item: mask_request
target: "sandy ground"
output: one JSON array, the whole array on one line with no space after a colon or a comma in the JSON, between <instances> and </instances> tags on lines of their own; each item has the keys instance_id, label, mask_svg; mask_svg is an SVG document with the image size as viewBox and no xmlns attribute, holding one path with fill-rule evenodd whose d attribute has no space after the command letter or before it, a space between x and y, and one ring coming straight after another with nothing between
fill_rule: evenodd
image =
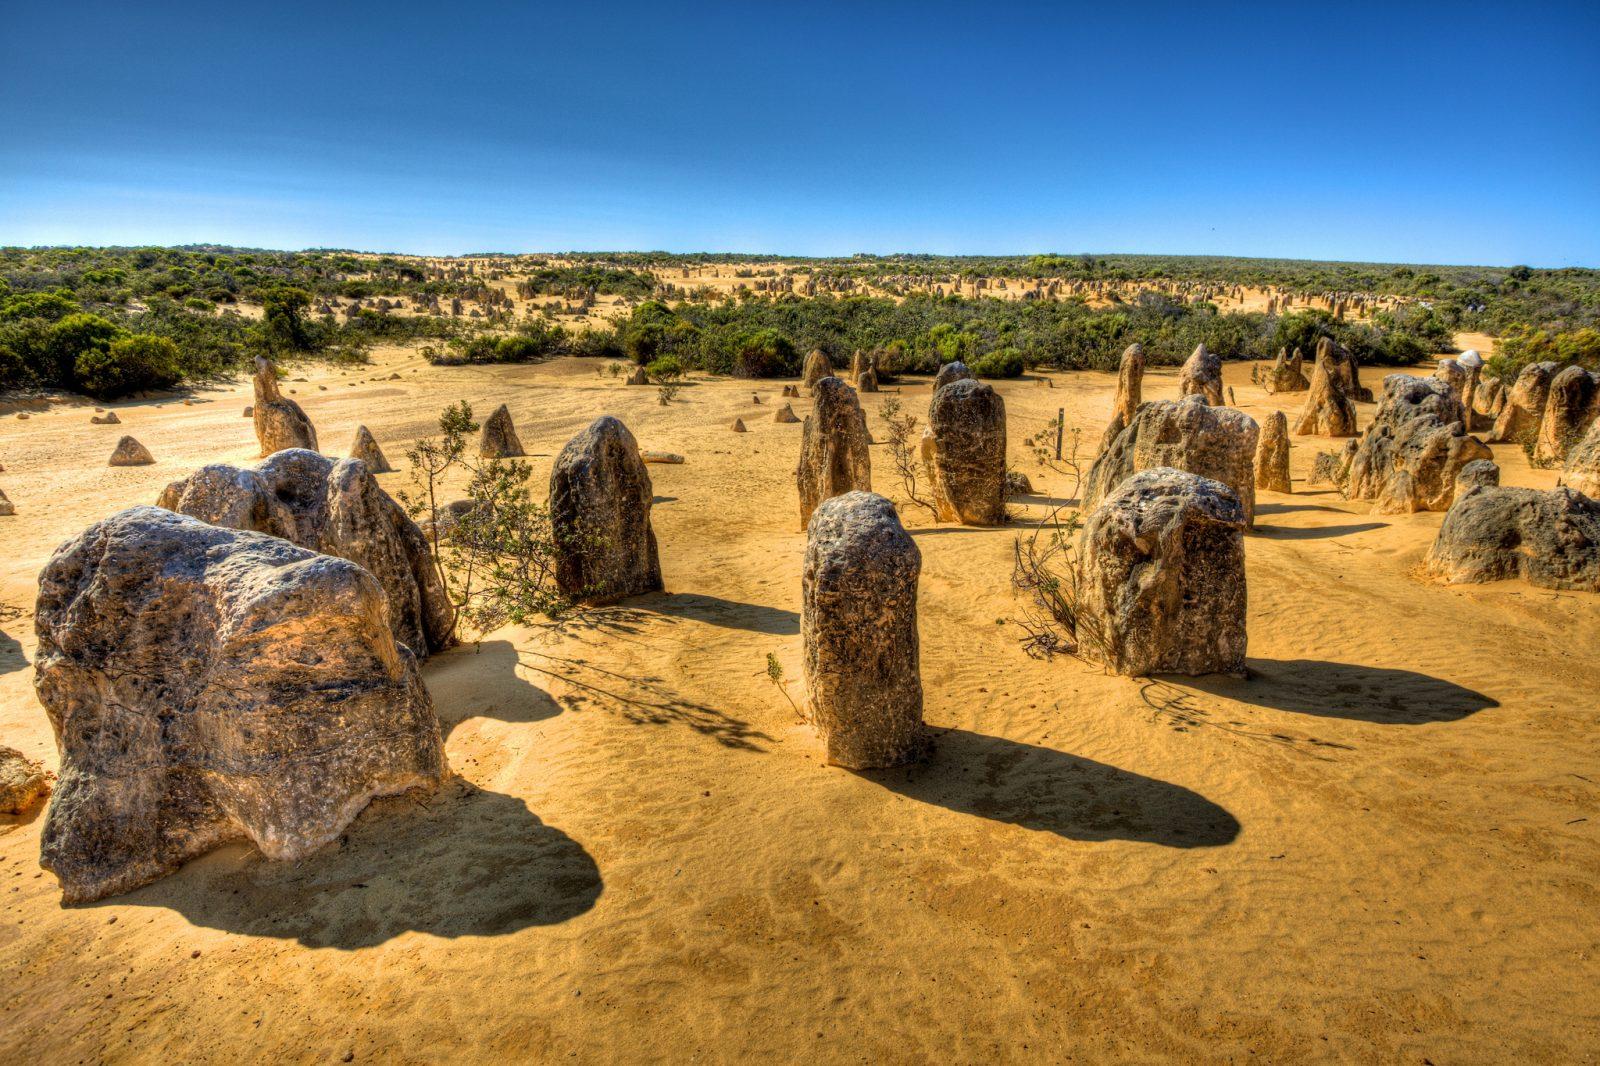
<instances>
[{"instance_id":1,"label":"sandy ground","mask_svg":"<svg viewBox=\"0 0 1600 1066\"><path fill-rule=\"evenodd\" d=\"M382 800L332 849L290 865L232 846L130 895L69 910L37 862L41 816L0 827L0 1060L431 1061L512 1057L590 1061L799 1059L872 1062L1131 1061L1577 1062L1600 1058L1600 746L1600 598L1515 584L1446 589L1415 576L1441 515L1377 516L1324 490L1262 495L1259 528L1248 539L1251 680L1112 678L1073 660L1029 660L1006 625L1011 544L1045 509L1019 505L1014 527L979 531L912 520L924 560L920 622L927 719L939 735L934 760L909 772L854 773L822 765L819 744L763 674L770 651L798 678L801 535L793 476L801 427L772 423L780 383L696 382L670 408L577 360L520 368L429 368L412 354L384 348L370 370L310 370L294 388L333 454L367 423L395 463L447 401L508 402L541 478L562 442L600 412L619 414L647 447L685 453L685 466L651 468L667 593L633 600L552 638L506 630L426 665L457 780L436 798ZM35 575L63 538L209 461L255 458L244 383L179 401L120 404L123 426L90 426L87 405L0 420L0 483L19 513L1 520L0 603L24 610L0 634L0 740L55 765L54 742L30 683ZM1047 495L1068 486L1027 460L1021 442L1063 407L1094 441L1110 409L1112 376L1079 372L1004 383L1013 459ZM110 470L104 462L123 432L150 446L155 467ZM1226 369L1246 412L1298 407L1249 386L1247 364ZM1496 447L1509 483L1551 485L1512 448ZM1295 439L1294 472L1304 476L1321 441ZM1174 372L1149 376L1146 398L1175 395ZM925 382L899 392L910 410L927 404ZM874 448L880 490L887 487L888 458Z\"/></svg>"}]
</instances>

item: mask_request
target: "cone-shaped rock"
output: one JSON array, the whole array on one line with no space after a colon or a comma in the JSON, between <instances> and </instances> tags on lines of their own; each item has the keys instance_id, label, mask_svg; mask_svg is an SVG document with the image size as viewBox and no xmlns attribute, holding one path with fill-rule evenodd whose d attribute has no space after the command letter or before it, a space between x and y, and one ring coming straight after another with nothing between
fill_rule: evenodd
<instances>
[{"instance_id":1,"label":"cone-shaped rock","mask_svg":"<svg viewBox=\"0 0 1600 1066\"><path fill-rule=\"evenodd\" d=\"M1207 404L1220 407L1223 401L1222 384L1222 364L1220 356L1210 352L1203 343L1198 345L1180 370L1179 382L1180 396L1197 395L1203 396Z\"/></svg>"},{"instance_id":2,"label":"cone-shaped rock","mask_svg":"<svg viewBox=\"0 0 1600 1066\"><path fill-rule=\"evenodd\" d=\"M506 404L501 404L483 424L480 436L479 453L482 458L493 459L517 457L525 454Z\"/></svg>"},{"instance_id":3,"label":"cone-shaped rock","mask_svg":"<svg viewBox=\"0 0 1600 1066\"><path fill-rule=\"evenodd\" d=\"M784 404L774 412L774 417L773 421L777 423L794 423L799 421L790 404Z\"/></svg>"},{"instance_id":4,"label":"cone-shaped rock","mask_svg":"<svg viewBox=\"0 0 1600 1066\"><path fill-rule=\"evenodd\" d=\"M1353 401L1344 389L1349 376L1343 356L1330 339L1322 338L1318 341L1315 363L1306 401L1295 423L1295 435L1319 435L1337 437L1353 436L1356 432L1356 414Z\"/></svg>"},{"instance_id":5,"label":"cone-shaped rock","mask_svg":"<svg viewBox=\"0 0 1600 1066\"><path fill-rule=\"evenodd\" d=\"M1283 493L1291 493L1290 456L1287 419L1283 411L1273 411L1262 425L1255 460L1255 484L1257 488Z\"/></svg>"},{"instance_id":6,"label":"cone-shaped rock","mask_svg":"<svg viewBox=\"0 0 1600 1066\"><path fill-rule=\"evenodd\" d=\"M291 447L317 450L318 446L315 430L309 418L296 402L283 396L279 388L276 368L270 360L258 356L255 361L254 392L255 403L250 408L262 458Z\"/></svg>"},{"instance_id":7,"label":"cone-shaped rock","mask_svg":"<svg viewBox=\"0 0 1600 1066\"><path fill-rule=\"evenodd\" d=\"M351 449L350 458L364 461L373 474L392 472L392 468L375 439L366 426L362 425L358 427Z\"/></svg>"},{"instance_id":8,"label":"cone-shaped rock","mask_svg":"<svg viewBox=\"0 0 1600 1066\"><path fill-rule=\"evenodd\" d=\"M940 520L980 526L1001 524L1005 519L1005 477L1007 446L1005 403L991 386L970 378L956 380L937 389L930 406L929 425L935 440L933 451L933 496Z\"/></svg>"},{"instance_id":9,"label":"cone-shaped rock","mask_svg":"<svg viewBox=\"0 0 1600 1066\"><path fill-rule=\"evenodd\" d=\"M856 490L871 491L870 441L864 416L855 393L837 377L829 376L819 380L814 387L815 401L813 412L805 418L796 476L800 501L800 521L803 529L815 508L825 499Z\"/></svg>"},{"instance_id":10,"label":"cone-shaped rock","mask_svg":"<svg viewBox=\"0 0 1600 1066\"><path fill-rule=\"evenodd\" d=\"M650 519L654 488L634 437L618 418L603 415L570 440L557 457L550 478L550 521L557 544L556 578L561 591L575 600L596 605L663 588L656 541Z\"/></svg>"},{"instance_id":11,"label":"cone-shaped rock","mask_svg":"<svg viewBox=\"0 0 1600 1066\"><path fill-rule=\"evenodd\" d=\"M743 433L747 432L747 429L741 418L736 417L732 423L731 430L736 433Z\"/></svg>"},{"instance_id":12,"label":"cone-shaped rock","mask_svg":"<svg viewBox=\"0 0 1600 1066\"><path fill-rule=\"evenodd\" d=\"M808 354L805 361L803 375L803 384L809 389L814 389L818 381L833 374L833 369L827 356L819 349L815 349Z\"/></svg>"},{"instance_id":13,"label":"cone-shaped rock","mask_svg":"<svg viewBox=\"0 0 1600 1066\"><path fill-rule=\"evenodd\" d=\"M857 491L824 500L810 518L802 578L802 633L808 716L825 743L829 763L855 769L896 766L923 758L930 744L923 724L917 617L917 590L921 562L919 549L904 529L891 502L873 493Z\"/></svg>"},{"instance_id":14,"label":"cone-shaped rock","mask_svg":"<svg viewBox=\"0 0 1600 1066\"><path fill-rule=\"evenodd\" d=\"M109 465L115 467L150 465L156 461L147 448L131 436L125 435L119 441L109 460Z\"/></svg>"}]
</instances>

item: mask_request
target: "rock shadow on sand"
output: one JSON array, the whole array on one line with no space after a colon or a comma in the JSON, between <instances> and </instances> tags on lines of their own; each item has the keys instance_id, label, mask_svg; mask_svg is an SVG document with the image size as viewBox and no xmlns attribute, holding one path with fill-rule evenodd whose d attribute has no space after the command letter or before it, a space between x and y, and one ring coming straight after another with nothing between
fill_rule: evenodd
<instances>
[{"instance_id":1,"label":"rock shadow on sand","mask_svg":"<svg viewBox=\"0 0 1600 1066\"><path fill-rule=\"evenodd\" d=\"M1456 721L1482 710L1500 706L1498 701L1482 693L1439 678L1409 670L1312 660L1276 660L1247 658L1248 679L1238 679L1215 675L1163 679L1174 686L1195 689L1250 705L1323 717L1365 721L1385 725L1413 725Z\"/></svg>"},{"instance_id":2,"label":"rock shadow on sand","mask_svg":"<svg viewBox=\"0 0 1600 1066\"><path fill-rule=\"evenodd\" d=\"M958 729L935 731L935 750L926 764L900 769L857 772L859 776L905 796L956 811L1080 841L1095 842L1126 840L1179 848L1212 847L1232 843L1241 829L1233 814L1192 790L1057 750Z\"/></svg>"},{"instance_id":3,"label":"rock shadow on sand","mask_svg":"<svg viewBox=\"0 0 1600 1066\"><path fill-rule=\"evenodd\" d=\"M431 797L400 796L377 799L333 845L298 862L273 862L246 845L232 845L198 859L161 881L90 906L147 906L174 909L195 925L243 935L292 939L307 947L351 950L378 945L410 930L447 938L502 935L530 927L558 924L591 910L604 889L597 863L577 841L537 818L519 798L479 789L458 778Z\"/></svg>"},{"instance_id":4,"label":"rock shadow on sand","mask_svg":"<svg viewBox=\"0 0 1600 1066\"><path fill-rule=\"evenodd\" d=\"M508 640L490 640L475 644L466 644L432 656L423 665L423 678L433 694L436 711L446 738L463 721L475 717L520 724L534 723L557 716L563 709L547 692L517 672L521 658L514 645ZM448 700L438 697L447 685L451 694Z\"/></svg>"},{"instance_id":5,"label":"rock shadow on sand","mask_svg":"<svg viewBox=\"0 0 1600 1066\"><path fill-rule=\"evenodd\" d=\"M715 596L695 593L655 593L628 599L628 605L642 611L668 616L691 619L715 626L774 635L795 635L800 632L799 617L796 612L764 605L730 600Z\"/></svg>"}]
</instances>

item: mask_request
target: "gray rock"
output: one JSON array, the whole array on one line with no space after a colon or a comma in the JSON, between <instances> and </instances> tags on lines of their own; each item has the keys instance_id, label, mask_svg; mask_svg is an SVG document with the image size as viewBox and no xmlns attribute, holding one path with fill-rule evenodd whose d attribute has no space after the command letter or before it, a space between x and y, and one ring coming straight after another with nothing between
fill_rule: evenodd
<instances>
[{"instance_id":1,"label":"gray rock","mask_svg":"<svg viewBox=\"0 0 1600 1066\"><path fill-rule=\"evenodd\" d=\"M1287 419L1283 411L1273 411L1261 427L1255 458L1255 488L1284 493L1292 492L1290 469L1290 448Z\"/></svg>"},{"instance_id":2,"label":"gray rock","mask_svg":"<svg viewBox=\"0 0 1600 1066\"><path fill-rule=\"evenodd\" d=\"M1558 372L1551 381L1545 409L1538 432L1532 457L1536 464L1549 466L1563 463L1572 447L1580 441L1600 411L1600 378L1579 366L1569 366Z\"/></svg>"},{"instance_id":3,"label":"gray rock","mask_svg":"<svg viewBox=\"0 0 1600 1066\"><path fill-rule=\"evenodd\" d=\"M825 499L856 490L871 492L870 436L856 394L838 378L830 375L819 380L814 387L815 401L813 413L805 418L796 476L800 502L800 525L806 527L815 508Z\"/></svg>"},{"instance_id":4,"label":"gray rock","mask_svg":"<svg viewBox=\"0 0 1600 1066\"><path fill-rule=\"evenodd\" d=\"M1549 491L1503 486L1480 486L1467 490L1447 512L1424 565L1429 574L1447 583L1478 583L1519 578L1543 588L1600 591L1600 502L1564 487Z\"/></svg>"},{"instance_id":5,"label":"gray rock","mask_svg":"<svg viewBox=\"0 0 1600 1066\"><path fill-rule=\"evenodd\" d=\"M930 408L929 426L935 442L932 451L932 496L940 520L980 526L1003 524L1005 520L1005 478L1007 447L1005 403L991 386L970 378L957 380L936 389Z\"/></svg>"},{"instance_id":6,"label":"gray rock","mask_svg":"<svg viewBox=\"0 0 1600 1066\"><path fill-rule=\"evenodd\" d=\"M1459 499L1472 489L1483 487L1497 487L1500 483L1500 469L1493 460L1480 459L1467 462L1457 474L1455 485L1455 497Z\"/></svg>"},{"instance_id":7,"label":"gray rock","mask_svg":"<svg viewBox=\"0 0 1600 1066\"><path fill-rule=\"evenodd\" d=\"M280 392L276 368L270 360L258 356L255 360L254 395L256 400L250 409L263 458L284 449L299 448L316 451L318 447L316 432L309 418L296 401L284 397Z\"/></svg>"},{"instance_id":8,"label":"gray rock","mask_svg":"<svg viewBox=\"0 0 1600 1066\"><path fill-rule=\"evenodd\" d=\"M933 385L935 393L945 385L961 380L975 380L975 376L963 362L958 360L941 366L936 374Z\"/></svg>"},{"instance_id":9,"label":"gray rock","mask_svg":"<svg viewBox=\"0 0 1600 1066\"><path fill-rule=\"evenodd\" d=\"M1221 406L1223 401L1222 392L1222 365L1220 356L1208 351L1202 342L1196 348L1180 369L1179 382L1180 396L1200 395L1210 406Z\"/></svg>"},{"instance_id":10,"label":"gray rock","mask_svg":"<svg viewBox=\"0 0 1600 1066\"><path fill-rule=\"evenodd\" d=\"M1447 380L1395 374L1384 380L1384 396L1373 421L1362 437L1339 489L1347 499L1374 500L1373 514L1395 514L1447 510L1453 501L1456 476L1469 461L1493 458L1486 444L1467 434L1461 421L1463 410L1453 386Z\"/></svg>"},{"instance_id":11,"label":"gray rock","mask_svg":"<svg viewBox=\"0 0 1600 1066\"><path fill-rule=\"evenodd\" d=\"M593 604L609 603L625 597L661 590L663 585L656 542L650 520L654 488L634 437L621 421L611 416L601 416L569 441L556 458L550 477L550 521L557 545L556 580L561 591L576 601Z\"/></svg>"},{"instance_id":12,"label":"gray rock","mask_svg":"<svg viewBox=\"0 0 1600 1066\"><path fill-rule=\"evenodd\" d=\"M1089 516L1082 535L1077 591L1076 636L1080 650L1120 674L1140 676L1162 673L1243 673L1247 642L1243 532L1246 512L1228 485L1184 471L1159 467L1139 472L1120 484Z\"/></svg>"},{"instance_id":13,"label":"gray rock","mask_svg":"<svg viewBox=\"0 0 1600 1066\"><path fill-rule=\"evenodd\" d=\"M38 761L31 760L15 749L0 744L0 815L17 816L29 813L49 791L49 776Z\"/></svg>"},{"instance_id":14,"label":"gray rock","mask_svg":"<svg viewBox=\"0 0 1600 1066\"><path fill-rule=\"evenodd\" d=\"M249 468L214 463L167 487L159 498L159 506L214 525L278 536L304 549L352 561L372 573L387 597L389 622L395 638L422 658L454 643L455 613L421 530L384 491L361 460L334 460L303 448L278 452Z\"/></svg>"},{"instance_id":15,"label":"gray rock","mask_svg":"<svg viewBox=\"0 0 1600 1066\"><path fill-rule=\"evenodd\" d=\"M1306 401L1295 423L1295 435L1353 436L1356 432L1357 420L1351 395L1347 391L1347 384L1353 377L1353 358L1327 338L1321 338L1318 342L1313 373Z\"/></svg>"},{"instance_id":16,"label":"gray rock","mask_svg":"<svg viewBox=\"0 0 1600 1066\"><path fill-rule=\"evenodd\" d=\"M36 688L58 738L61 774L43 829L41 864L58 876L67 903L97 900L155 880L197 856L233 841L251 841L272 859L297 859L333 841L374 796L434 787L448 775L437 719L411 652L394 641L385 619L385 595L372 576L354 563L305 550L277 537L218 527L159 508L127 510L91 527L56 551L41 575L37 613Z\"/></svg>"},{"instance_id":17,"label":"gray rock","mask_svg":"<svg viewBox=\"0 0 1600 1066\"><path fill-rule=\"evenodd\" d=\"M1232 408L1207 405L1203 396L1194 393L1180 401L1152 401L1141 406L1132 423L1091 467L1083 492L1084 509L1092 510L1137 472L1166 466L1219 481L1231 488L1242 507L1248 524L1253 524L1255 501L1255 457L1261 428L1249 415Z\"/></svg>"},{"instance_id":18,"label":"gray rock","mask_svg":"<svg viewBox=\"0 0 1600 1066\"><path fill-rule=\"evenodd\" d=\"M819 349L814 349L805 359L802 382L807 389L813 389L822 378L833 375L833 369L827 356Z\"/></svg>"},{"instance_id":19,"label":"gray rock","mask_svg":"<svg viewBox=\"0 0 1600 1066\"><path fill-rule=\"evenodd\" d=\"M113 467L141 466L154 464L155 460L147 448L131 436L125 435L120 439L107 464Z\"/></svg>"},{"instance_id":20,"label":"gray rock","mask_svg":"<svg viewBox=\"0 0 1600 1066\"><path fill-rule=\"evenodd\" d=\"M1537 438L1549 395L1551 382L1560 367L1558 363L1547 361L1531 364L1524 367L1506 396L1505 402L1489 437L1491 443L1515 443L1532 445Z\"/></svg>"},{"instance_id":21,"label":"gray rock","mask_svg":"<svg viewBox=\"0 0 1600 1066\"><path fill-rule=\"evenodd\" d=\"M921 759L931 746L923 724L917 617L917 589L921 560L919 549L904 529L890 501L873 493L856 491L826 499L811 516L802 576L802 633L808 716L825 742L829 763L856 769L895 766Z\"/></svg>"},{"instance_id":22,"label":"gray rock","mask_svg":"<svg viewBox=\"0 0 1600 1066\"><path fill-rule=\"evenodd\" d=\"M479 451L480 457L487 459L509 458L523 456L525 452L513 424L507 405L501 404L483 424L480 435Z\"/></svg>"},{"instance_id":23,"label":"gray rock","mask_svg":"<svg viewBox=\"0 0 1600 1066\"><path fill-rule=\"evenodd\" d=\"M350 458L362 460L372 474L388 473L394 471L375 439L366 426L359 426L351 447Z\"/></svg>"}]
</instances>

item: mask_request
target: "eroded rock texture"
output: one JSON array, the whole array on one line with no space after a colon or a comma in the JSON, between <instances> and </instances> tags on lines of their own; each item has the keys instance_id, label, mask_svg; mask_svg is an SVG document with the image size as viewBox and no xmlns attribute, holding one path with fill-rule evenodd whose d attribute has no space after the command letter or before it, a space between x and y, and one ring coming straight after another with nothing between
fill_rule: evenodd
<instances>
[{"instance_id":1,"label":"eroded rock texture","mask_svg":"<svg viewBox=\"0 0 1600 1066\"><path fill-rule=\"evenodd\" d=\"M1305 391L1309 389L1309 382L1303 371L1303 354L1297 346L1291 355L1282 347L1274 361L1269 367L1256 366L1252 372L1252 380L1270 394Z\"/></svg>"},{"instance_id":2,"label":"eroded rock texture","mask_svg":"<svg viewBox=\"0 0 1600 1066\"><path fill-rule=\"evenodd\" d=\"M1347 499L1373 500L1373 513L1392 514L1447 510L1452 504L1457 473L1470 461L1493 458L1489 447L1466 432L1461 420L1462 408L1453 386L1447 380L1395 374L1384 380L1384 395L1373 421L1364 434L1339 486Z\"/></svg>"},{"instance_id":3,"label":"eroded rock texture","mask_svg":"<svg viewBox=\"0 0 1600 1066\"><path fill-rule=\"evenodd\" d=\"M358 427L350 452L350 458L363 461L370 472L376 474L392 472L392 468L374 437L365 425Z\"/></svg>"},{"instance_id":4,"label":"eroded rock texture","mask_svg":"<svg viewBox=\"0 0 1600 1066\"><path fill-rule=\"evenodd\" d=\"M1497 487L1500 483L1500 469L1493 460L1481 459L1466 463L1457 474L1455 488L1455 497L1459 499L1474 488L1487 487Z\"/></svg>"},{"instance_id":5,"label":"eroded rock texture","mask_svg":"<svg viewBox=\"0 0 1600 1066\"><path fill-rule=\"evenodd\" d=\"M1356 433L1356 413L1351 395L1347 392L1347 384L1353 377L1353 359L1327 338L1321 338L1318 342L1313 372L1305 403L1296 421L1294 429L1296 435L1351 436Z\"/></svg>"},{"instance_id":6,"label":"eroded rock texture","mask_svg":"<svg viewBox=\"0 0 1600 1066\"><path fill-rule=\"evenodd\" d=\"M1222 362L1220 356L1207 350L1203 343L1198 345L1180 369L1179 384L1180 396L1199 395L1211 406L1221 406L1223 402L1222 387Z\"/></svg>"},{"instance_id":7,"label":"eroded rock texture","mask_svg":"<svg viewBox=\"0 0 1600 1066\"><path fill-rule=\"evenodd\" d=\"M1142 405L1131 424L1092 466L1083 492L1084 509L1093 509L1115 492L1124 481L1141 471L1167 466L1219 481L1231 488L1240 503L1247 524L1253 524L1255 501L1254 463L1261 429L1251 417L1236 409L1207 405L1199 395L1176 401L1153 401Z\"/></svg>"},{"instance_id":8,"label":"eroded rock texture","mask_svg":"<svg viewBox=\"0 0 1600 1066\"><path fill-rule=\"evenodd\" d=\"M0 745L0 815L16 816L30 812L49 790L49 778L41 764L24 756L21 752L7 746Z\"/></svg>"},{"instance_id":9,"label":"eroded rock texture","mask_svg":"<svg viewBox=\"0 0 1600 1066\"><path fill-rule=\"evenodd\" d=\"M856 386L858 391L862 393L878 393L880 389L876 370L870 366L856 376Z\"/></svg>"},{"instance_id":10,"label":"eroded rock texture","mask_svg":"<svg viewBox=\"0 0 1600 1066\"><path fill-rule=\"evenodd\" d=\"M422 532L399 505L383 491L363 462L355 459L335 460L301 448L275 453L252 467L238 468L224 464L209 465L164 489L158 505L214 525L278 536L310 551L350 560L370 572L386 594L388 619L395 638L422 658L454 642L455 614Z\"/></svg>"},{"instance_id":11,"label":"eroded rock texture","mask_svg":"<svg viewBox=\"0 0 1600 1066\"><path fill-rule=\"evenodd\" d=\"M806 527L814 510L825 499L856 490L871 492L870 436L856 394L837 377L829 376L819 380L814 387L815 401L813 412L804 420L799 461L796 474L800 503L800 525Z\"/></svg>"},{"instance_id":12,"label":"eroded rock texture","mask_svg":"<svg viewBox=\"0 0 1600 1066\"><path fill-rule=\"evenodd\" d=\"M917 618L917 590L921 561L919 549L903 527L890 501L874 493L857 491L823 500L811 517L803 566L802 633L808 716L825 742L829 763L855 769L895 766L922 758L930 743L923 725Z\"/></svg>"},{"instance_id":13,"label":"eroded rock texture","mask_svg":"<svg viewBox=\"0 0 1600 1066\"><path fill-rule=\"evenodd\" d=\"M1600 400L1600 378L1581 367L1570 366L1563 369L1552 378L1544 412L1536 438L1533 456L1534 462L1545 465L1556 465L1565 461L1569 452L1582 438L1600 410L1596 403Z\"/></svg>"},{"instance_id":14,"label":"eroded rock texture","mask_svg":"<svg viewBox=\"0 0 1600 1066\"><path fill-rule=\"evenodd\" d=\"M1446 583L1476 583L1521 578L1538 587L1600 591L1600 502L1566 488L1544 491L1519 487L1483 486L1467 490L1447 512L1425 564L1429 573Z\"/></svg>"},{"instance_id":15,"label":"eroded rock texture","mask_svg":"<svg viewBox=\"0 0 1600 1066\"><path fill-rule=\"evenodd\" d=\"M255 401L250 410L263 458L284 449L300 448L316 451L318 447L316 432L309 418L296 402L283 396L279 388L276 368L271 361L259 356L255 359L254 395Z\"/></svg>"},{"instance_id":16,"label":"eroded rock texture","mask_svg":"<svg viewBox=\"0 0 1600 1066\"><path fill-rule=\"evenodd\" d=\"M963 362L958 360L941 366L936 374L933 387L935 392L943 386L959 380L972 380L976 377Z\"/></svg>"},{"instance_id":17,"label":"eroded rock texture","mask_svg":"<svg viewBox=\"0 0 1600 1066\"><path fill-rule=\"evenodd\" d=\"M43 830L41 863L59 877L67 903L93 900L138 887L223 844L248 839L273 859L297 859L334 840L374 796L438 785L447 775L438 723L411 652L395 641L385 618L385 595L370 573L349 561L308 551L278 537L214 526L162 509L142 506L114 515L58 548L41 575L37 614L36 688L56 733L61 755L60 779Z\"/></svg>"},{"instance_id":18,"label":"eroded rock texture","mask_svg":"<svg viewBox=\"0 0 1600 1066\"><path fill-rule=\"evenodd\" d=\"M818 381L833 374L833 369L827 355L819 349L814 349L808 355L804 364L802 382L807 389L814 389Z\"/></svg>"},{"instance_id":19,"label":"eroded rock texture","mask_svg":"<svg viewBox=\"0 0 1600 1066\"><path fill-rule=\"evenodd\" d=\"M602 415L566 444L554 463L550 481L550 520L557 543L556 581L565 595L582 602L597 604L663 589L656 542L650 520L654 489L634 436L617 418Z\"/></svg>"},{"instance_id":20,"label":"eroded rock texture","mask_svg":"<svg viewBox=\"0 0 1600 1066\"><path fill-rule=\"evenodd\" d=\"M1583 438L1569 451L1559 483L1592 498L1600 499L1600 418L1592 422Z\"/></svg>"},{"instance_id":21,"label":"eroded rock texture","mask_svg":"<svg viewBox=\"0 0 1600 1066\"><path fill-rule=\"evenodd\" d=\"M1493 443L1508 442L1531 445L1537 438L1549 395L1551 382L1560 367L1558 363L1547 361L1528 365L1522 369L1506 397L1489 439Z\"/></svg>"},{"instance_id":22,"label":"eroded rock texture","mask_svg":"<svg viewBox=\"0 0 1600 1066\"><path fill-rule=\"evenodd\" d=\"M937 389L930 406L929 426L935 442L932 449L933 497L940 520L980 526L1001 524L1005 518L1006 421L1004 401L991 386L970 378L957 380Z\"/></svg>"},{"instance_id":23,"label":"eroded rock texture","mask_svg":"<svg viewBox=\"0 0 1600 1066\"><path fill-rule=\"evenodd\" d=\"M1255 459L1255 484L1257 488L1283 493L1292 492L1290 470L1290 447L1286 414L1281 411L1273 411L1262 425Z\"/></svg>"},{"instance_id":24,"label":"eroded rock texture","mask_svg":"<svg viewBox=\"0 0 1600 1066\"><path fill-rule=\"evenodd\" d=\"M479 456L486 459L497 459L523 456L525 452L516 431L507 406L502 403L483 424L480 433Z\"/></svg>"},{"instance_id":25,"label":"eroded rock texture","mask_svg":"<svg viewBox=\"0 0 1600 1066\"><path fill-rule=\"evenodd\" d=\"M1119 365L1119 377L1112 416L1104 432L1099 447L1099 453L1103 453L1132 420L1142 401L1142 380L1146 362L1141 344L1135 343L1127 347L1122 354Z\"/></svg>"},{"instance_id":26,"label":"eroded rock texture","mask_svg":"<svg viewBox=\"0 0 1600 1066\"><path fill-rule=\"evenodd\" d=\"M1076 633L1080 649L1122 675L1243 673L1246 650L1246 591L1243 538L1245 515L1239 499L1226 484L1184 471L1160 467L1139 472L1125 481L1091 513L1083 530Z\"/></svg>"}]
</instances>

